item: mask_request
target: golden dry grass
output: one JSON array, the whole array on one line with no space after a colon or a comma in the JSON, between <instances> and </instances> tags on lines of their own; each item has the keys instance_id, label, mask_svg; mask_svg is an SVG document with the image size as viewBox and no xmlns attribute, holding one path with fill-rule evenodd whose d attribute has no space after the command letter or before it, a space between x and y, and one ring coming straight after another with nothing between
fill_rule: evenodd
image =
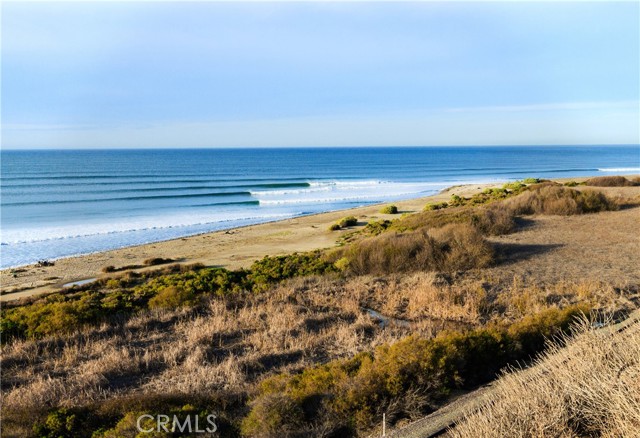
<instances>
[{"instance_id":1,"label":"golden dry grass","mask_svg":"<svg viewBox=\"0 0 640 438\"><path fill-rule=\"evenodd\" d=\"M536 363L534 367L523 372L512 372L502 377L497 384L490 401L479 411L468 416L447 434L451 437L501 437L581 437L585 436L614 437L636 437L640 428L640 322L637 321L626 330L612 334L605 330L595 330L586 322L582 323L575 338L566 338L554 344Z\"/></svg>"},{"instance_id":2,"label":"golden dry grass","mask_svg":"<svg viewBox=\"0 0 640 438\"><path fill-rule=\"evenodd\" d=\"M136 393L205 395L218 391L250 391L256 381L270 374L288 371L295 372L307 366L373 349L379 345L396 341L410 334L431 337L442 330L478 327L489 321L517 320L530 312L586 301L601 309L629 310L636 306L628 292L595 282L560 284L554 287L522 286L516 283L503 290L490 289L485 283L475 280L454 281L433 273L417 273L412 275L381 278L368 276L339 281L318 277L295 279L266 294L246 297L242 300L213 298L204 310L151 310L117 323L88 329L65 336L14 342L2 347L2 387L5 405L20 411L37 410L44 406L77 406ZM365 307L404 322L383 325L366 314Z\"/></svg>"}]
</instances>

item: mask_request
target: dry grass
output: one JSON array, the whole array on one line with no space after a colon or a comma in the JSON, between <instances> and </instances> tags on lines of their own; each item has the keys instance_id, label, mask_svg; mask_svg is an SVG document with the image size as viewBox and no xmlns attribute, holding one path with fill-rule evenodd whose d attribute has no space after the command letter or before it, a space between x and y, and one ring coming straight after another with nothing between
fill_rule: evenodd
<instances>
[{"instance_id":1,"label":"dry grass","mask_svg":"<svg viewBox=\"0 0 640 438\"><path fill-rule=\"evenodd\" d=\"M638 178L630 180L622 176L604 176L598 177L591 178L585 181L585 185L589 186L602 187L626 187L639 185Z\"/></svg>"},{"instance_id":2,"label":"dry grass","mask_svg":"<svg viewBox=\"0 0 640 438\"><path fill-rule=\"evenodd\" d=\"M257 379L269 373L298 370L303 367L332 358L348 356L401 338L409 333L408 328L382 327L355 304L344 306L319 292L303 294L308 287L302 282L275 289L271 295L247 296L243 303L213 299L203 312L188 309L147 311L120 323L89 329L66 336L47 338L35 341L16 341L2 347L2 386L5 404L13 410L38 410L45 406L75 406L102 401L141 390L149 394L181 393L196 396L224 390L244 391ZM318 291L323 289L323 279L314 284Z\"/></svg>"},{"instance_id":3,"label":"dry grass","mask_svg":"<svg viewBox=\"0 0 640 438\"><path fill-rule=\"evenodd\" d=\"M564 216L613 210L617 210L617 204L602 193L598 191L590 190L579 191L559 186L551 185L545 185L533 190L529 190L513 198L511 198L503 202L504 206L510 209L517 215L528 214L560 215Z\"/></svg>"},{"instance_id":4,"label":"dry grass","mask_svg":"<svg viewBox=\"0 0 640 438\"><path fill-rule=\"evenodd\" d=\"M532 369L522 372L513 372L502 377L497 384L495 395L488 404L476 413L469 415L448 434L452 437L580 437L584 436L615 437L635 437L640 429L640 322L636 322L625 330L611 334L605 330L598 331L592 328L585 322L579 327L577 336L573 339L565 338L553 346L540 358Z\"/></svg>"},{"instance_id":5,"label":"dry grass","mask_svg":"<svg viewBox=\"0 0 640 438\"><path fill-rule=\"evenodd\" d=\"M38 411L44 406L79 406L134 394L186 394L196 397L223 391L250 392L255 382L272 373L294 372L311 365L373 349L379 345L396 341L411 334L429 338L442 330L478 327L489 321L517 320L530 309L560 307L587 299L602 308L626 309L635 306L623 292L596 283L565 285L555 288L522 288L517 284L503 290L492 289L482 281L466 280L455 281L435 273L416 273L409 275L380 278L367 276L338 281L320 277L294 279L267 294L246 296L242 299L212 299L204 310L152 310L116 323L88 329L63 337L52 337L34 341L16 341L2 347L2 388L5 405L19 411ZM374 309L387 316L408 322L383 325L366 314L364 308Z\"/></svg>"},{"instance_id":6,"label":"dry grass","mask_svg":"<svg viewBox=\"0 0 640 438\"><path fill-rule=\"evenodd\" d=\"M453 271L487 267L493 262L493 248L484 239L479 231L470 225L462 224L448 224L441 228L430 230L423 228L418 230L399 233L387 233L357 242L345 249L336 253L336 258L343 257L348 261L347 269L352 275L383 275L406 272L429 271Z\"/></svg>"}]
</instances>

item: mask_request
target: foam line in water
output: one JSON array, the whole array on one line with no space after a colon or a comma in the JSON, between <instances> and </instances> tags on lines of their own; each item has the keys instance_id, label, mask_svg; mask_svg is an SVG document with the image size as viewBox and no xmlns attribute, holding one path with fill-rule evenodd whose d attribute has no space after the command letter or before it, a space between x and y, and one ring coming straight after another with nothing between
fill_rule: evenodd
<instances>
[{"instance_id":1,"label":"foam line in water","mask_svg":"<svg viewBox=\"0 0 640 438\"><path fill-rule=\"evenodd\" d=\"M640 167L622 167L620 168L605 168L597 169L598 171L603 172L640 172Z\"/></svg>"}]
</instances>

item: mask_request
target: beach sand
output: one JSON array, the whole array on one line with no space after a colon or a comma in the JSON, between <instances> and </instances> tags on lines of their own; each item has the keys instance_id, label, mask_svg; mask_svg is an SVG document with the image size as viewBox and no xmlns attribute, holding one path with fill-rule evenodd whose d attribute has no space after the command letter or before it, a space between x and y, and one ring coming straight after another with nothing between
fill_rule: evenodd
<instances>
[{"instance_id":1,"label":"beach sand","mask_svg":"<svg viewBox=\"0 0 640 438\"><path fill-rule=\"evenodd\" d=\"M180 264L202 263L208 266L218 266L230 269L245 268L266 255L277 255L335 247L343 235L364 227L369 220L395 219L400 215L386 215L379 212L381 205L372 205L352 209L312 215L263 224L249 226L102 252L56 260L54 266L40 267L34 264L0 271L1 301L15 300L39 294L61 290L66 283L110 276L121 275L122 271L114 273L104 273L102 269L110 265L119 268L130 265L143 265L144 261L151 258L169 258ZM468 197L489 187L500 187L501 183L481 185L477 184L451 187L433 196L393 202L402 214L421 211L426 203L448 200L452 194ZM329 226L346 216L356 216L359 221L358 225L345 230L329 231ZM134 269L140 271L147 269L158 269L158 265ZM581 181L579 177L570 180ZM570 179L558 179L557 181L565 181Z\"/></svg>"}]
</instances>

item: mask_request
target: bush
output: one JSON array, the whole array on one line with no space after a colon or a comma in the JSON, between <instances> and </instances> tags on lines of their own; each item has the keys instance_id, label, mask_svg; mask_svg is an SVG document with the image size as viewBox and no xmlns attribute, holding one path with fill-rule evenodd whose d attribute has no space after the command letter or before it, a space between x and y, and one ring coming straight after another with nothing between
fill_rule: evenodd
<instances>
[{"instance_id":1,"label":"bush","mask_svg":"<svg viewBox=\"0 0 640 438\"><path fill-rule=\"evenodd\" d=\"M476 227L481 233L491 235L500 235L509 233L513 231L515 227L514 213L503 203L500 202L485 206L473 208L468 206L464 207L451 208L444 210L427 211L414 214L393 222L388 229L398 231L439 228L449 224L467 224Z\"/></svg>"},{"instance_id":2,"label":"bush","mask_svg":"<svg viewBox=\"0 0 640 438\"><path fill-rule=\"evenodd\" d=\"M601 177L597 177L591 178L585 181L585 185L589 186L606 187L620 187L635 186L639 184L635 181L631 181L626 178L622 176L603 176Z\"/></svg>"},{"instance_id":3,"label":"bush","mask_svg":"<svg viewBox=\"0 0 640 438\"><path fill-rule=\"evenodd\" d=\"M472 214L470 223L480 231L481 233L489 235L502 235L510 233L515 229L515 220L514 213L503 204L494 204L485 208L481 208Z\"/></svg>"},{"instance_id":4,"label":"bush","mask_svg":"<svg viewBox=\"0 0 640 438\"><path fill-rule=\"evenodd\" d=\"M591 190L582 190L578 199L578 203L582 213L593 213L603 211L608 211L617 210L618 207L616 203L600 192Z\"/></svg>"},{"instance_id":5,"label":"bush","mask_svg":"<svg viewBox=\"0 0 640 438\"><path fill-rule=\"evenodd\" d=\"M116 270L115 266L109 265L111 266L107 266L103 268L102 267L102 272L105 273L111 273L116 271Z\"/></svg>"},{"instance_id":6,"label":"bush","mask_svg":"<svg viewBox=\"0 0 640 438\"><path fill-rule=\"evenodd\" d=\"M348 272L357 275L369 274L374 275L382 275L392 273L437 270L443 270L447 271L488 266L492 261L493 251L491 245L484 240L476 229L468 225L449 225L441 229L431 232L424 229L400 233L387 233L355 243L348 247L336 253L336 258L345 257L348 261Z\"/></svg>"},{"instance_id":7,"label":"bush","mask_svg":"<svg viewBox=\"0 0 640 438\"><path fill-rule=\"evenodd\" d=\"M579 185L580 184L575 181L568 181L570 182L565 182L563 185L567 187L575 187Z\"/></svg>"},{"instance_id":8,"label":"bush","mask_svg":"<svg viewBox=\"0 0 640 438\"><path fill-rule=\"evenodd\" d=\"M449 204L451 206L461 206L465 204L466 199L455 194L452 194L450 199Z\"/></svg>"},{"instance_id":9,"label":"bush","mask_svg":"<svg viewBox=\"0 0 640 438\"><path fill-rule=\"evenodd\" d=\"M438 229L432 230L431 234L437 242L442 242L444 245L442 254L436 257L440 262L439 270L446 271L450 271L467 270L476 268L487 267L493 263L494 252L492 247L482 236L477 229L468 225L450 224Z\"/></svg>"},{"instance_id":10,"label":"bush","mask_svg":"<svg viewBox=\"0 0 640 438\"><path fill-rule=\"evenodd\" d=\"M503 189L518 193L520 192L528 186L524 183L519 181L515 181L515 182L506 183L503 185Z\"/></svg>"},{"instance_id":11,"label":"bush","mask_svg":"<svg viewBox=\"0 0 640 438\"><path fill-rule=\"evenodd\" d=\"M288 394L273 393L269 393L255 401L249 414L242 423L241 430L244 436L252 436L271 437L286 436L302 428L304 424L304 413L299 403L297 403Z\"/></svg>"},{"instance_id":12,"label":"bush","mask_svg":"<svg viewBox=\"0 0 640 438\"><path fill-rule=\"evenodd\" d=\"M356 217L352 216L348 216L341 219L338 224L341 226L339 227L345 228L357 225L358 221Z\"/></svg>"},{"instance_id":13,"label":"bush","mask_svg":"<svg viewBox=\"0 0 640 438\"><path fill-rule=\"evenodd\" d=\"M274 257L266 256L262 259L257 261L252 264L248 278L252 283L253 291L261 291L266 290L269 286L286 279L302 276L319 275L337 271L332 263L325 259L320 251L315 251L308 253L294 253L289 255L277 256Z\"/></svg>"},{"instance_id":14,"label":"bush","mask_svg":"<svg viewBox=\"0 0 640 438\"><path fill-rule=\"evenodd\" d=\"M152 258L144 260L143 264L146 266L152 266L169 263L172 263L174 260L170 258Z\"/></svg>"},{"instance_id":15,"label":"bush","mask_svg":"<svg viewBox=\"0 0 640 438\"><path fill-rule=\"evenodd\" d=\"M36 436L40 438L58 438L62 437L69 438L79 437L84 435L84 430L76 414L64 408L60 408L49 413L44 422L34 424L33 431Z\"/></svg>"},{"instance_id":16,"label":"bush","mask_svg":"<svg viewBox=\"0 0 640 438\"><path fill-rule=\"evenodd\" d=\"M559 186L543 186L536 189L527 191L520 195L507 201L506 206L512 209L515 214L538 214L561 215L572 215L577 214L611 210L617 209L616 204L610 200L602 193L590 191L585 191L581 192L571 189Z\"/></svg>"},{"instance_id":17,"label":"bush","mask_svg":"<svg viewBox=\"0 0 640 438\"><path fill-rule=\"evenodd\" d=\"M151 308L158 308L173 309L181 307L194 305L196 302L196 296L193 290L187 290L173 286L171 286L163 289L156 295L149 300L148 305Z\"/></svg>"},{"instance_id":18,"label":"bush","mask_svg":"<svg viewBox=\"0 0 640 438\"><path fill-rule=\"evenodd\" d=\"M426 211L431 211L443 209L448 207L448 202L441 202L439 203L430 203L426 204L423 210Z\"/></svg>"},{"instance_id":19,"label":"bush","mask_svg":"<svg viewBox=\"0 0 640 438\"><path fill-rule=\"evenodd\" d=\"M329 228L330 231L336 231L341 229L342 227L338 224L332 224Z\"/></svg>"},{"instance_id":20,"label":"bush","mask_svg":"<svg viewBox=\"0 0 640 438\"><path fill-rule=\"evenodd\" d=\"M392 222L388 220L383 220L381 221L372 221L368 223L365 227L365 232L372 235L378 235L387 230L391 226Z\"/></svg>"},{"instance_id":21,"label":"bush","mask_svg":"<svg viewBox=\"0 0 640 438\"><path fill-rule=\"evenodd\" d=\"M380 210L380 213L385 214L396 214L398 213L398 209L397 206L393 205L389 205L384 207Z\"/></svg>"},{"instance_id":22,"label":"bush","mask_svg":"<svg viewBox=\"0 0 640 438\"><path fill-rule=\"evenodd\" d=\"M537 178L526 178L524 179L523 179L522 183L527 184L536 184L541 182L543 181Z\"/></svg>"},{"instance_id":23,"label":"bush","mask_svg":"<svg viewBox=\"0 0 640 438\"><path fill-rule=\"evenodd\" d=\"M198 303L200 295L207 294L223 295L252 289L252 285L246 271L229 271L221 268L199 269L184 267L184 272L179 272L179 268L177 273L165 274L165 272L176 272L174 268L150 273L146 273L147 277L132 273L123 278L97 280L95 285L87 286L104 288L97 290L91 289L68 293L56 293L40 298L28 304L0 310L0 329L3 343L15 338L37 338L48 335L68 333L90 324L95 324L120 314L130 314L148 307L161 307L182 306ZM161 296L149 304L157 295Z\"/></svg>"}]
</instances>

